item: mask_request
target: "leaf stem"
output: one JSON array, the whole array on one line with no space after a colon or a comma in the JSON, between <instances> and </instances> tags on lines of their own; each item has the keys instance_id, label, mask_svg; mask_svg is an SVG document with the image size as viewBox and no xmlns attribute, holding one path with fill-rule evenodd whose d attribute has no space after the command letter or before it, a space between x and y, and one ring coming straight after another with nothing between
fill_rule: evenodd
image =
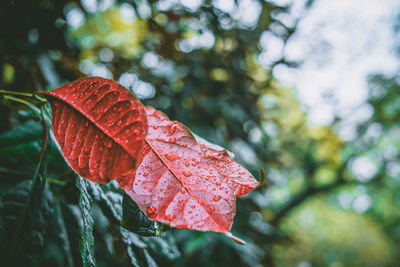
<instances>
[{"instance_id":1,"label":"leaf stem","mask_svg":"<svg viewBox=\"0 0 400 267\"><path fill-rule=\"evenodd\" d=\"M20 103L21 103L29 107L40 120L41 118L40 110L36 107L36 106L29 102L22 99L18 98L8 95L4 95L4 98L8 100L14 101Z\"/></svg>"},{"instance_id":2,"label":"leaf stem","mask_svg":"<svg viewBox=\"0 0 400 267\"><path fill-rule=\"evenodd\" d=\"M35 93L29 93L21 92L17 92L5 90L0 89L0 94L4 94L17 95L29 97L34 97L35 95Z\"/></svg>"},{"instance_id":3,"label":"leaf stem","mask_svg":"<svg viewBox=\"0 0 400 267\"><path fill-rule=\"evenodd\" d=\"M0 172L5 173L7 173L17 175L25 176L29 176L32 174L29 172L16 170L8 169L10 168L1 167L0 165Z\"/></svg>"},{"instance_id":4,"label":"leaf stem","mask_svg":"<svg viewBox=\"0 0 400 267\"><path fill-rule=\"evenodd\" d=\"M57 185L64 186L68 183L65 181L61 181L57 179L46 177L46 181L49 183L50 183Z\"/></svg>"}]
</instances>

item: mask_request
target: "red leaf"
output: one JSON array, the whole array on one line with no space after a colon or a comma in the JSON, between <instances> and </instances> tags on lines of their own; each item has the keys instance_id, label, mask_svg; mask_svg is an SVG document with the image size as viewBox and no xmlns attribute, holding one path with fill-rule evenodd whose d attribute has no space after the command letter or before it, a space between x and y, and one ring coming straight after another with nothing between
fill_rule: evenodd
<instances>
[{"instance_id":1,"label":"red leaf","mask_svg":"<svg viewBox=\"0 0 400 267\"><path fill-rule=\"evenodd\" d=\"M73 82L48 92L39 92L46 95L52 106L52 128L56 139L60 146L63 156L72 168L80 175L92 181L99 183L107 183L112 179L118 177L134 168L142 149L147 131L147 123L144 109L139 100L126 89L114 81L97 77L92 77Z\"/></svg>"},{"instance_id":2,"label":"red leaf","mask_svg":"<svg viewBox=\"0 0 400 267\"><path fill-rule=\"evenodd\" d=\"M232 237L229 231L232 224L235 212L235 196L232 190L219 173L210 163L209 157L205 155L201 147L189 130L179 123L170 121L164 114L149 107L146 107L148 123L148 133L142 155L142 160L133 171L119 179L121 186L150 218L178 228L185 228L203 231L212 231L224 233Z\"/></svg>"},{"instance_id":3,"label":"red leaf","mask_svg":"<svg viewBox=\"0 0 400 267\"><path fill-rule=\"evenodd\" d=\"M210 143L204 139L196 135L194 135L198 144L199 144L210 163L220 174L223 182L227 183L230 188L234 191L236 198L247 194L258 186L259 182L253 177L249 171L233 160L225 149L214 144Z\"/></svg>"}]
</instances>

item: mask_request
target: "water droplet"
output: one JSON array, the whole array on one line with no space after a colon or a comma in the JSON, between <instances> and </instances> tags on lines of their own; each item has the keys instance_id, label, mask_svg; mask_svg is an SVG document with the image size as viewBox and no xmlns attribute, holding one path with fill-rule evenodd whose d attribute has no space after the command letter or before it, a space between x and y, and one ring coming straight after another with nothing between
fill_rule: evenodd
<instances>
[{"instance_id":1,"label":"water droplet","mask_svg":"<svg viewBox=\"0 0 400 267\"><path fill-rule=\"evenodd\" d=\"M165 218L170 221L174 220L173 219L173 215L171 214L167 215L166 214Z\"/></svg>"},{"instance_id":2,"label":"water droplet","mask_svg":"<svg viewBox=\"0 0 400 267\"><path fill-rule=\"evenodd\" d=\"M174 123L172 126L171 124L171 126L168 130L170 134L173 134L175 132L176 126Z\"/></svg>"},{"instance_id":3,"label":"water droplet","mask_svg":"<svg viewBox=\"0 0 400 267\"><path fill-rule=\"evenodd\" d=\"M191 214L193 212L189 210L188 213Z\"/></svg>"},{"instance_id":4,"label":"water droplet","mask_svg":"<svg viewBox=\"0 0 400 267\"><path fill-rule=\"evenodd\" d=\"M86 128L87 127L88 127L89 124L87 120L85 123Z\"/></svg>"},{"instance_id":5,"label":"water droplet","mask_svg":"<svg viewBox=\"0 0 400 267\"><path fill-rule=\"evenodd\" d=\"M184 171L183 174L183 175L187 177L192 175L192 173L188 171Z\"/></svg>"},{"instance_id":6,"label":"water droplet","mask_svg":"<svg viewBox=\"0 0 400 267\"><path fill-rule=\"evenodd\" d=\"M163 200L163 197L159 196L158 199L159 200L161 200L159 201Z\"/></svg>"},{"instance_id":7,"label":"water droplet","mask_svg":"<svg viewBox=\"0 0 400 267\"><path fill-rule=\"evenodd\" d=\"M220 186L221 184L220 180L219 182L218 180L216 183L217 186Z\"/></svg>"},{"instance_id":8,"label":"water droplet","mask_svg":"<svg viewBox=\"0 0 400 267\"><path fill-rule=\"evenodd\" d=\"M164 155L167 159L172 160L180 158L179 157L179 156L174 154L168 153Z\"/></svg>"},{"instance_id":9,"label":"water droplet","mask_svg":"<svg viewBox=\"0 0 400 267\"><path fill-rule=\"evenodd\" d=\"M146 209L147 213L150 214L154 213L156 210L156 208L152 206L148 206Z\"/></svg>"},{"instance_id":10,"label":"water droplet","mask_svg":"<svg viewBox=\"0 0 400 267\"><path fill-rule=\"evenodd\" d=\"M194 209L195 207L195 205L191 205L191 208Z\"/></svg>"},{"instance_id":11,"label":"water droplet","mask_svg":"<svg viewBox=\"0 0 400 267\"><path fill-rule=\"evenodd\" d=\"M202 205L203 203L204 205L204 201L200 199L200 200L197 201Z\"/></svg>"},{"instance_id":12,"label":"water droplet","mask_svg":"<svg viewBox=\"0 0 400 267\"><path fill-rule=\"evenodd\" d=\"M157 129L159 127L157 125L153 125L152 127L153 129Z\"/></svg>"},{"instance_id":13,"label":"water droplet","mask_svg":"<svg viewBox=\"0 0 400 267\"><path fill-rule=\"evenodd\" d=\"M146 177L148 176L148 173L143 173L143 176Z\"/></svg>"},{"instance_id":14,"label":"water droplet","mask_svg":"<svg viewBox=\"0 0 400 267\"><path fill-rule=\"evenodd\" d=\"M226 201L230 200L228 199L230 198L225 198Z\"/></svg>"},{"instance_id":15,"label":"water droplet","mask_svg":"<svg viewBox=\"0 0 400 267\"><path fill-rule=\"evenodd\" d=\"M215 208L214 207L210 207L211 212L212 211L215 211Z\"/></svg>"},{"instance_id":16,"label":"water droplet","mask_svg":"<svg viewBox=\"0 0 400 267\"><path fill-rule=\"evenodd\" d=\"M167 188L170 189L171 187L171 185L168 185Z\"/></svg>"},{"instance_id":17,"label":"water droplet","mask_svg":"<svg viewBox=\"0 0 400 267\"><path fill-rule=\"evenodd\" d=\"M213 197L215 198L213 200L215 201L219 201L221 198L221 196L217 195Z\"/></svg>"},{"instance_id":18,"label":"water droplet","mask_svg":"<svg viewBox=\"0 0 400 267\"><path fill-rule=\"evenodd\" d=\"M167 133L167 130L165 129L164 128L163 133Z\"/></svg>"},{"instance_id":19,"label":"water droplet","mask_svg":"<svg viewBox=\"0 0 400 267\"><path fill-rule=\"evenodd\" d=\"M176 138L172 137L171 138L170 137L168 141L171 143L172 143L176 142Z\"/></svg>"}]
</instances>

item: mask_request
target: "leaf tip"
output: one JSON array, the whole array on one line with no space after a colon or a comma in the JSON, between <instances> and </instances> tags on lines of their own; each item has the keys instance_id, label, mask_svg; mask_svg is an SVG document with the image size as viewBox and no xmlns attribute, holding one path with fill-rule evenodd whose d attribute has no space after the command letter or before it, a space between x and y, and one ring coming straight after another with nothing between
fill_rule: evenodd
<instances>
[{"instance_id":1,"label":"leaf tip","mask_svg":"<svg viewBox=\"0 0 400 267\"><path fill-rule=\"evenodd\" d=\"M265 183L266 179L266 173L264 169L265 168L260 168L260 179L259 183L257 187L258 188L262 187Z\"/></svg>"},{"instance_id":2,"label":"leaf tip","mask_svg":"<svg viewBox=\"0 0 400 267\"><path fill-rule=\"evenodd\" d=\"M247 244L246 243L245 241L235 236L230 232L228 232L224 234L228 237L229 237L237 243L243 245Z\"/></svg>"}]
</instances>

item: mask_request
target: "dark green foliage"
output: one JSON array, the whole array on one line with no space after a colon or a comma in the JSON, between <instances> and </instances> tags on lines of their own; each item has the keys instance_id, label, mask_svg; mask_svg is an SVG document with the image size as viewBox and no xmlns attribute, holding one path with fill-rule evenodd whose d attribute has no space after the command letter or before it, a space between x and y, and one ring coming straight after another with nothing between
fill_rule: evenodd
<instances>
[{"instance_id":1,"label":"dark green foliage","mask_svg":"<svg viewBox=\"0 0 400 267\"><path fill-rule=\"evenodd\" d=\"M20 162L30 162L34 159L38 158L40 151L40 141L42 134L42 127L40 123L36 121L32 120L28 120L28 121L14 128L10 131L0 135L0 162L5 165L1 166L3 167L8 166L12 167L16 166ZM26 167L25 165L20 167Z\"/></svg>"},{"instance_id":2,"label":"dark green foliage","mask_svg":"<svg viewBox=\"0 0 400 267\"><path fill-rule=\"evenodd\" d=\"M123 209L123 216L121 226L132 232L145 236L159 236L163 232L169 229L169 226L152 220L147 217L138 207L136 203L126 194L124 193L123 201L122 205Z\"/></svg>"},{"instance_id":3,"label":"dark green foliage","mask_svg":"<svg viewBox=\"0 0 400 267\"><path fill-rule=\"evenodd\" d=\"M32 188L32 181L26 180L19 183L5 194L1 200L2 206L1 214L4 234L1 240L1 259L7 259L8 263L31 265L45 247L46 231L48 227L48 220L53 216L52 212L54 201L52 193L47 186L43 191L43 198L38 199L41 195L40 191L34 190L35 196L29 203L29 199ZM22 229L18 232L18 227L22 224ZM26 209L28 204L30 208L29 212ZM22 223L21 219L26 222ZM15 245L13 243L15 239Z\"/></svg>"},{"instance_id":4,"label":"dark green foliage","mask_svg":"<svg viewBox=\"0 0 400 267\"><path fill-rule=\"evenodd\" d=\"M80 250L82 257L84 267L85 266L96 266L95 259L93 253L94 244L93 229L94 223L93 218L91 214L91 210L92 198L88 193L86 184L90 183L81 177L77 177L77 186L81 193L79 200L79 207L82 215L83 221L83 227L82 236L80 242Z\"/></svg>"}]
</instances>

